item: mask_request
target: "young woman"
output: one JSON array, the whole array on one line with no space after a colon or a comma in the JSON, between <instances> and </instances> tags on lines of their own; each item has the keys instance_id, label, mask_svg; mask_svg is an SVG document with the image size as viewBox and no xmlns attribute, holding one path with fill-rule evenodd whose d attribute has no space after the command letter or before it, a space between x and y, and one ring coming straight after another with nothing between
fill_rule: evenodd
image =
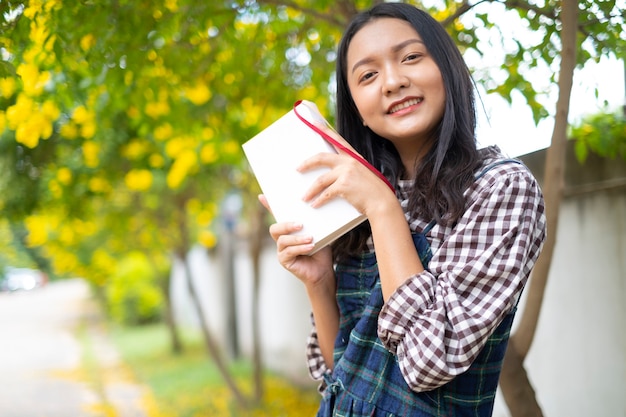
<instances>
[{"instance_id":1,"label":"young woman","mask_svg":"<svg viewBox=\"0 0 626 417\"><path fill-rule=\"evenodd\" d=\"M491 416L500 369L518 299L541 249L546 232L542 194L532 174L518 161L505 159L496 148L476 149L473 79L457 48L442 27L426 13L408 4L384 3L358 15L348 28L339 47L337 70L337 134L327 127L325 132L345 142L378 169L393 185L393 190L370 170L345 153L317 155L301 164L300 171L330 167L302 197L316 208L336 197L347 198L369 221L314 256L305 256L312 246L310 237L293 235L302 225L289 222L270 226L280 263L304 283L313 311L314 326L307 349L308 363L312 376L322 380L323 399L317 416Z\"/></svg>"}]
</instances>

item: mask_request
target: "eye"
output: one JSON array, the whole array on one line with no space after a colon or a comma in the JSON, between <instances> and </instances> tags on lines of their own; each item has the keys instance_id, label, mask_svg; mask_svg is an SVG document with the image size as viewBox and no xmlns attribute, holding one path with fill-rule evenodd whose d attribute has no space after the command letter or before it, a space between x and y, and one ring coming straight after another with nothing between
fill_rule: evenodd
<instances>
[{"instance_id":1,"label":"eye","mask_svg":"<svg viewBox=\"0 0 626 417\"><path fill-rule=\"evenodd\" d=\"M414 61L418 59L423 55L419 53L410 53L412 54L408 54L403 60L403 62L412 61Z\"/></svg>"},{"instance_id":2,"label":"eye","mask_svg":"<svg viewBox=\"0 0 626 417\"><path fill-rule=\"evenodd\" d=\"M376 73L372 71L371 72L367 72L360 77L359 82L365 82L367 81L376 75Z\"/></svg>"}]
</instances>

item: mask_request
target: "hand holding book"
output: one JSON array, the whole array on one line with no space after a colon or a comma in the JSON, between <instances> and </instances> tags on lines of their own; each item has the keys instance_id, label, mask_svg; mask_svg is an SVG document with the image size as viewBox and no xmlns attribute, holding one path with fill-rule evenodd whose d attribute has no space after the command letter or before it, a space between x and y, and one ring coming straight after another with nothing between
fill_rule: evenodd
<instances>
[{"instance_id":1,"label":"hand holding book","mask_svg":"<svg viewBox=\"0 0 626 417\"><path fill-rule=\"evenodd\" d=\"M312 102L298 101L293 109L243 145L244 152L277 222L291 222L300 223L304 226L295 234L313 236L314 248L309 254L313 254L367 219L343 198L335 198L318 208L314 208L302 200L303 193L308 190L316 179L330 168L325 167L303 172L297 171L300 164L309 158L320 153L330 153L345 152L362 163L386 181L383 176L364 160L337 134L332 135L327 131L332 129Z\"/></svg>"}]
</instances>

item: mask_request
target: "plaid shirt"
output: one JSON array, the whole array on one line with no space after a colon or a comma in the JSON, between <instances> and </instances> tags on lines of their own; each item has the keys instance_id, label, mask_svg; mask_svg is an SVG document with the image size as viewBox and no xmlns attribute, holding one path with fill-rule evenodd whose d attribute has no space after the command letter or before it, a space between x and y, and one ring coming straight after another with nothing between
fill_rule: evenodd
<instances>
[{"instance_id":1,"label":"plaid shirt","mask_svg":"<svg viewBox=\"0 0 626 417\"><path fill-rule=\"evenodd\" d=\"M397 356L400 369L407 384L415 391L425 391L435 389L467 370L495 328L506 314L514 308L542 247L546 232L543 198L536 180L525 166L514 163L505 163L491 169L467 190L467 210L453 227L435 225L427 235L433 254L427 271L414 275L395 291L379 313L378 334L385 347ZM318 343L314 323L307 345L307 360L310 373L314 379L321 379L329 370L324 362ZM420 232L426 227L430 219L413 218L406 214L412 232ZM399 199L406 213L409 182L401 182L399 186Z\"/></svg>"}]
</instances>

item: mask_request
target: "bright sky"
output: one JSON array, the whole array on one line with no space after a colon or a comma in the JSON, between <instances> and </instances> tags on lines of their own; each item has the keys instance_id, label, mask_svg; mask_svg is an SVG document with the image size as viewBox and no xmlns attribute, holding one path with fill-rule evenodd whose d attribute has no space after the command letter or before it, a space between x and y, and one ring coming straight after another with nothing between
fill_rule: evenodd
<instances>
[{"instance_id":1,"label":"bright sky","mask_svg":"<svg viewBox=\"0 0 626 417\"><path fill-rule=\"evenodd\" d=\"M480 102L477 102L479 117L478 139L482 146L497 144L503 151L511 156L518 156L548 147L550 143L554 121L550 118L535 126L530 109L524 102L520 94L514 98L511 106L503 99L496 95L487 95L480 93L485 110L480 109ZM575 71L574 82L570 100L570 123L577 123L583 116L596 113L603 109L605 101L611 110L616 110L626 103L625 99L626 95L624 68L624 62L616 59L603 59L599 64L593 63L588 64L581 70ZM547 108L550 114L554 114L556 103L556 90ZM596 88L599 95L596 99Z\"/></svg>"}]
</instances>

